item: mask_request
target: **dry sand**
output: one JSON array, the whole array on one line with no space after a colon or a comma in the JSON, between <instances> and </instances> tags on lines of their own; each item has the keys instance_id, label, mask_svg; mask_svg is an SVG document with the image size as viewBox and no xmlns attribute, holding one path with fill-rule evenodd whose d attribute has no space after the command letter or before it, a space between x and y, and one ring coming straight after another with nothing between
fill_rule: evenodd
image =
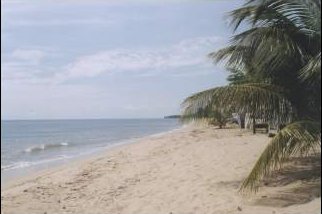
<instances>
[{"instance_id":1,"label":"dry sand","mask_svg":"<svg viewBox=\"0 0 322 214\"><path fill-rule=\"evenodd\" d=\"M98 157L76 162L64 167L54 169L29 177L3 188L1 192L1 203L2 213L21 213L28 214L61 213L98 214L102 213L121 214L189 214L193 213L208 214L244 213L255 214L289 213L296 214L316 214L320 213L321 204L320 199L320 159L315 157L304 159L294 159L284 171L278 173L266 182L258 194L246 198L238 194L238 188L269 140L266 135L256 135L236 129L229 129L219 130L209 127L203 128L189 127L163 135L144 138L136 143L115 148Z\"/></svg>"}]
</instances>

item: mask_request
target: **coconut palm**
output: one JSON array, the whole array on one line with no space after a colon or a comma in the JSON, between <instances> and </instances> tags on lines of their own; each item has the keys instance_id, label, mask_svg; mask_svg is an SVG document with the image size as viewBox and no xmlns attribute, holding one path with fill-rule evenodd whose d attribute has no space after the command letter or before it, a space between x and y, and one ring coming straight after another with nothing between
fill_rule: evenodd
<instances>
[{"instance_id":1,"label":"coconut palm","mask_svg":"<svg viewBox=\"0 0 322 214\"><path fill-rule=\"evenodd\" d=\"M249 28L233 36L229 46L211 54L210 57L216 62L224 62L227 67L240 75L236 80L244 80L227 86L214 88L192 95L183 102L183 115L188 118L196 120L202 117L208 110L213 108L242 113L248 113L254 118L259 118L265 121L277 124L287 124L284 128L275 136L261 155L250 173L241 186L241 190L257 190L260 180L265 176L269 175L272 171L281 167L283 162L293 155L298 154L304 155L321 146L321 34L321 0L249 0L244 6L230 13L231 23L236 31L242 23Z\"/></svg>"}]
</instances>

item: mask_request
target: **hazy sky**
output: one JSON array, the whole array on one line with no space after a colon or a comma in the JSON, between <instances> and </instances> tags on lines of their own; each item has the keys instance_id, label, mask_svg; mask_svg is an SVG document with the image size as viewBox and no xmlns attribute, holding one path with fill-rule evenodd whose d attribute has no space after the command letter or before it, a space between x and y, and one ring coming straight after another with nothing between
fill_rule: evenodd
<instances>
[{"instance_id":1,"label":"hazy sky","mask_svg":"<svg viewBox=\"0 0 322 214\"><path fill-rule=\"evenodd\" d=\"M169 114L176 114L180 112L180 104L186 96L204 89L225 84L226 72L218 66L213 65L207 57L208 53L225 45L232 33L225 20L226 13L240 5L243 1L224 0L202 1L115 1L110 0L102 1L85 1L67 0L63 1L35 0L3 0L2 4L1 27L1 111L2 119L79 118L141 118L162 117Z\"/></svg>"}]
</instances>

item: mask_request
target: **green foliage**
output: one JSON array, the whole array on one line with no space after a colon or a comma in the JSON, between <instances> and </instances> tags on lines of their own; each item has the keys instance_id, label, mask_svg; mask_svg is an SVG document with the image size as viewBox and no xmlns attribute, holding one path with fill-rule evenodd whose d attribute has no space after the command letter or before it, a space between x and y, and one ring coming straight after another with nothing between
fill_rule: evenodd
<instances>
[{"instance_id":1,"label":"green foliage","mask_svg":"<svg viewBox=\"0 0 322 214\"><path fill-rule=\"evenodd\" d=\"M206 116L215 108L223 111L245 113L249 113L257 118L261 118L266 121L276 121L281 123L285 123L291 119L293 113L291 104L283 94L283 89L269 84L259 83L254 83L250 84L244 84L220 87L215 88L200 92L189 97L183 102L182 106L184 110L183 113L184 117L195 120Z\"/></svg>"},{"instance_id":2,"label":"green foliage","mask_svg":"<svg viewBox=\"0 0 322 214\"><path fill-rule=\"evenodd\" d=\"M242 190L256 190L258 183L263 176L269 175L271 171L281 167L283 162L292 155L299 153L304 154L320 145L321 125L321 0L249 0L244 6L230 13L231 23L236 33L242 23L248 26L244 31L233 36L229 46L209 55L215 63L224 62L227 69L231 73L228 79L231 85L211 89L197 93L187 98L183 103L183 112L184 118L195 120L206 117L213 110L241 113L249 113L252 117L261 119L276 124L284 123L288 125L274 137L257 162L250 174L245 180L242 186Z\"/></svg>"},{"instance_id":3,"label":"green foliage","mask_svg":"<svg viewBox=\"0 0 322 214\"><path fill-rule=\"evenodd\" d=\"M242 191L248 190L255 191L258 189L258 183L260 179L264 176L270 175L271 171L280 168L282 163L290 157L290 156L298 153L304 155L310 151L315 149L321 146L321 123L314 121L299 121L290 124L284 128L277 134L266 148L256 163L250 174L244 181L241 188Z\"/></svg>"},{"instance_id":4,"label":"green foliage","mask_svg":"<svg viewBox=\"0 0 322 214\"><path fill-rule=\"evenodd\" d=\"M300 73L300 78L304 80L302 81L307 81L309 85L310 84L317 84L321 82L321 53L318 54L318 55L310 59L310 60L302 69Z\"/></svg>"},{"instance_id":5,"label":"green foliage","mask_svg":"<svg viewBox=\"0 0 322 214\"><path fill-rule=\"evenodd\" d=\"M219 128L225 127L229 120L230 119L229 114L226 113L218 110L214 110L214 111L210 113L209 117L211 118L209 123L212 125L219 126Z\"/></svg>"}]
</instances>

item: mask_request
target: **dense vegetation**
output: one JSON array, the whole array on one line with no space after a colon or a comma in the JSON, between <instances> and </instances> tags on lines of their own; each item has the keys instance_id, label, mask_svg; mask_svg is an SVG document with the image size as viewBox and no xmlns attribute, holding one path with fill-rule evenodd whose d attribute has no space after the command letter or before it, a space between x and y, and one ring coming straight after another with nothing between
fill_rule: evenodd
<instances>
[{"instance_id":1,"label":"dense vegetation","mask_svg":"<svg viewBox=\"0 0 322 214\"><path fill-rule=\"evenodd\" d=\"M261 155L249 175L244 181L241 190L256 190L261 179L280 167L283 162L293 155L300 154L304 155L321 146L321 0L249 0L246 4L230 13L231 23L235 33L228 46L209 55L216 63L223 62L230 73L228 79L231 83L227 86L214 88L194 94L186 99L183 103L183 112L184 118L192 120L199 120L211 115L210 112L216 111L235 112L241 115L249 114L253 118L259 119L271 124L285 124L284 128L278 132Z\"/></svg>"}]
</instances>

